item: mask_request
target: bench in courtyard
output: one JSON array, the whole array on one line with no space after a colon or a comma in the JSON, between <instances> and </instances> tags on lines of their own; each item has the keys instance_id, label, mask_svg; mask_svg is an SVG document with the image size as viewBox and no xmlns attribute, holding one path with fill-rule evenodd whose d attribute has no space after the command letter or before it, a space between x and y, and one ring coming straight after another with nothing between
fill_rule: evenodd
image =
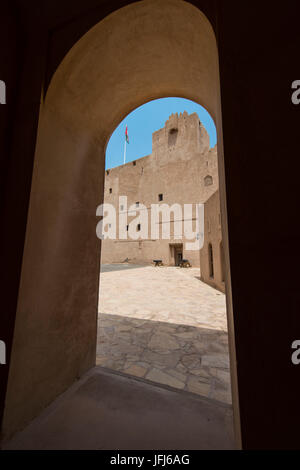
<instances>
[{"instance_id":1,"label":"bench in courtyard","mask_svg":"<svg viewBox=\"0 0 300 470\"><path fill-rule=\"evenodd\" d=\"M155 267L162 266L163 266L162 260L153 260L154 265Z\"/></svg>"},{"instance_id":2,"label":"bench in courtyard","mask_svg":"<svg viewBox=\"0 0 300 470\"><path fill-rule=\"evenodd\" d=\"M180 268L181 267L187 268L192 266L191 265L189 261L190 260L184 259L182 259L179 264Z\"/></svg>"}]
</instances>

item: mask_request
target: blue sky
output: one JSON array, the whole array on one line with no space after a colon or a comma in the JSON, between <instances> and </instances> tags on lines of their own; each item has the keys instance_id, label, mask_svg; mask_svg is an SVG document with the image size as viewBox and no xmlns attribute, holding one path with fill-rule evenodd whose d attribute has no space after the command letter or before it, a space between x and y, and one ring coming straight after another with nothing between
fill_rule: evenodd
<instances>
[{"instance_id":1,"label":"blue sky","mask_svg":"<svg viewBox=\"0 0 300 470\"><path fill-rule=\"evenodd\" d=\"M216 129L213 121L208 112L201 106L192 101L181 98L175 98L171 97L151 101L137 108L126 117L118 126L113 133L106 148L106 168L112 168L123 164L124 156L125 129L127 124L128 128L129 144L126 145L126 163L150 154L152 151L152 133L157 130L163 127L171 114L176 112L180 113L186 110L189 114L196 112L207 131L210 137L210 146L214 147L216 143Z\"/></svg>"}]
</instances>

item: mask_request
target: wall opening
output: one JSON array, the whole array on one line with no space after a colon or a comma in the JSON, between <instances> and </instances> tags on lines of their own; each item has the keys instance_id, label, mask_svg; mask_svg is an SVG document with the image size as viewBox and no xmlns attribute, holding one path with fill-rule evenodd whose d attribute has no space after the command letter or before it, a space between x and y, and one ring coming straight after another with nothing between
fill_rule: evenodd
<instances>
[{"instance_id":1,"label":"wall opening","mask_svg":"<svg viewBox=\"0 0 300 470\"><path fill-rule=\"evenodd\" d=\"M176 144L178 133L178 129L176 128L172 128L169 130L168 139L168 146L171 147L175 146Z\"/></svg>"},{"instance_id":2,"label":"wall opening","mask_svg":"<svg viewBox=\"0 0 300 470\"><path fill-rule=\"evenodd\" d=\"M111 204L116 217L117 236L106 236L102 243L100 284L97 365L161 385L165 385L217 400L227 405L231 404L230 378L225 294L214 288L221 285L220 273L214 278L214 263L222 264L217 252L213 261L211 239L222 239L219 218L220 206L218 180L218 160L215 127L211 118L202 107L188 100L177 98L163 98L146 104L133 111L117 126L107 146L106 157L109 173L105 178L104 193L104 204L107 210L102 221L103 233L107 234L105 227L110 220L109 213ZM202 227L196 225L196 204L203 204L205 214ZM205 230L203 247L196 243L199 234L207 224L206 217L210 220L209 234ZM214 177L211 185L206 185L203 176L208 169ZM176 127L176 140L170 153L170 133ZM153 213L153 206L162 211L155 220ZM136 238L136 233L146 226L148 231ZM125 128L129 131L130 145L125 142ZM124 237L122 227L126 224L129 237ZM202 258L201 251L208 251L210 259ZM188 238L187 231L190 226L195 238ZM107 191L110 186L115 188L113 196ZM123 209L122 214L117 213L121 200ZM126 145L126 162L121 158ZM145 121L150 126L148 131L144 129ZM131 164L132 158L137 163L134 169ZM158 225L158 238L153 235ZM185 211L187 205L191 206L191 212ZM139 139L143 142L144 147L140 147Z\"/></svg>"}]
</instances>

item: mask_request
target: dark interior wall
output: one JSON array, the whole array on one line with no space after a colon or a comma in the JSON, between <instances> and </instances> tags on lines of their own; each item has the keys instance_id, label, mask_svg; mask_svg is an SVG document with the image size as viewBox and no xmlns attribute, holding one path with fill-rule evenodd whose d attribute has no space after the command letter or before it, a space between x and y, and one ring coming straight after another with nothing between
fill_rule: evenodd
<instances>
[{"instance_id":1,"label":"dark interior wall","mask_svg":"<svg viewBox=\"0 0 300 470\"><path fill-rule=\"evenodd\" d=\"M5 62L1 68L1 74L0 79L4 81L8 86L6 88L6 99L12 105L0 105L0 160L1 170L0 174L1 216L3 212L5 192L5 179L9 158L8 158L10 149L12 125L14 117L15 105L15 94L14 92L17 74L17 34L14 16L6 4L4 11L0 18L0 45L7 41L10 45L5 54L4 48L1 46L1 60ZM5 304L1 310L0 329L0 339L6 342L7 347L10 349L11 332L14 319L15 303L12 310L8 311ZM0 365L0 409L2 409L5 396L8 368L6 365ZM1 224L0 238L2 247L3 244L3 229ZM1 278L1 284L4 288L3 281Z\"/></svg>"},{"instance_id":2,"label":"dark interior wall","mask_svg":"<svg viewBox=\"0 0 300 470\"><path fill-rule=\"evenodd\" d=\"M299 62L297 58L299 47L299 9L294 2L287 2L284 7L278 2L240 2L238 6L232 2L221 2L218 13L218 32L220 64L225 165L234 316L235 322L237 359L242 433L245 448L279 448L290 447L299 448L300 444L298 439L300 369L291 364L291 343L300 336L299 305L299 234L295 226L299 211L299 138L300 108L291 103L291 83L300 77Z\"/></svg>"},{"instance_id":3,"label":"dark interior wall","mask_svg":"<svg viewBox=\"0 0 300 470\"><path fill-rule=\"evenodd\" d=\"M219 46L227 200L233 303L235 326L243 448L299 448L297 426L300 416L298 401L300 370L291 363L291 342L300 336L298 279L299 251L299 235L295 228L298 212L298 134L300 106L294 106L291 101L291 82L300 78L298 54L299 38L297 20L298 6L292 0L286 6L266 5L256 0L252 2L203 0L190 2L199 7L208 17L215 28ZM12 339L24 240L41 91L47 87L53 73L66 53L80 36L109 13L132 2L88 0L50 0L46 2L32 1L7 2L7 6L1 15L1 52L7 59L1 63L1 79L6 80L8 89L8 104L0 107L1 131L1 172L5 182L1 187L1 253L2 289L0 339L6 341L9 354ZM0 366L0 412L3 408L8 370L7 366Z\"/></svg>"},{"instance_id":4,"label":"dark interior wall","mask_svg":"<svg viewBox=\"0 0 300 470\"><path fill-rule=\"evenodd\" d=\"M19 286L31 183L34 156L41 94L45 71L45 52L47 44L47 27L43 20L42 10L37 2L21 2L1 1L0 28L0 42L1 60L0 79L5 81L7 90L6 104L1 106L0 110L1 186L1 201L0 205L1 215L0 248L1 270L1 312L0 339L6 343L6 365L0 365L0 420L2 419L8 375Z\"/></svg>"},{"instance_id":5,"label":"dark interior wall","mask_svg":"<svg viewBox=\"0 0 300 470\"><path fill-rule=\"evenodd\" d=\"M1 56L0 79L4 81L6 86L6 104L0 104L0 201L1 223L0 237L1 281L1 295L0 338L6 345L6 365L0 365L0 421L2 414L8 376L8 367L10 356L20 274L24 231L27 215L27 208L18 197L14 182L18 185L16 180L22 178L21 165L17 174L13 156L16 145L15 136L20 94L20 85L24 53L24 48L22 44L22 25L16 8L9 2L2 2L0 20L0 46ZM19 240L18 223L20 229L23 233Z\"/></svg>"}]
</instances>

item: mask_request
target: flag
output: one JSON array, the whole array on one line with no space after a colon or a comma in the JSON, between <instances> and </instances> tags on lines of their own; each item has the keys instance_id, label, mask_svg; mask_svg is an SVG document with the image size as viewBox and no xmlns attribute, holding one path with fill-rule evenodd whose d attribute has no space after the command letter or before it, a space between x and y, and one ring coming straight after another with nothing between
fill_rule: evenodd
<instances>
[{"instance_id":1,"label":"flag","mask_svg":"<svg viewBox=\"0 0 300 470\"><path fill-rule=\"evenodd\" d=\"M129 145L129 141L128 132L127 125L126 124L125 137L126 141Z\"/></svg>"}]
</instances>

